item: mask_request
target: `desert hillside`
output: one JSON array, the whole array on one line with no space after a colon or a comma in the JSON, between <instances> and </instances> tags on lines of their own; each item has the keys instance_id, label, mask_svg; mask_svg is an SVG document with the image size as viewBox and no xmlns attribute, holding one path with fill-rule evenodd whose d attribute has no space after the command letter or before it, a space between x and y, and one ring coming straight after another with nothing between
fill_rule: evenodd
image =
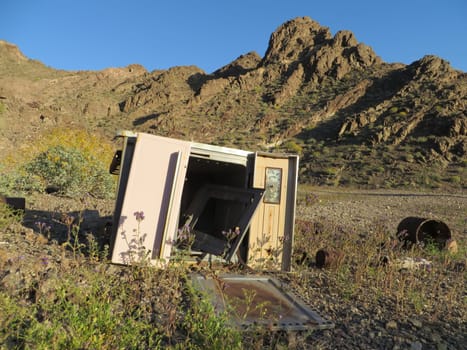
<instances>
[{"instance_id":1,"label":"desert hillside","mask_svg":"<svg viewBox=\"0 0 467 350\"><path fill-rule=\"evenodd\" d=\"M384 62L370 47L358 41L351 31L342 30L332 36L329 29L307 17L302 17L285 22L271 35L267 51L262 58L257 52L245 53L229 64L209 74L194 65L149 72L138 64L99 71L60 71L24 56L15 44L0 41L0 149L4 152L38 136L52 127L63 125L77 125L106 135L110 139L118 129L129 129L178 138L248 149L299 153L301 157L300 181L320 185L339 185L371 188L390 187L458 189L466 187L467 123L467 73L453 69L447 61L435 56L426 56L408 65Z\"/></svg>"}]
</instances>

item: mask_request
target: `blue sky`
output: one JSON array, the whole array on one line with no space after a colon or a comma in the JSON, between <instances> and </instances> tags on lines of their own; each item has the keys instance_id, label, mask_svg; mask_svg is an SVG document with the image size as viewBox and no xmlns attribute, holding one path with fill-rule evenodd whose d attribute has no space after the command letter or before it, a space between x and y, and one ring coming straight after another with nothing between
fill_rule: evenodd
<instances>
[{"instance_id":1,"label":"blue sky","mask_svg":"<svg viewBox=\"0 0 467 350\"><path fill-rule=\"evenodd\" d=\"M110 67L120 67L135 63L143 65L149 71L183 65L195 65L209 73L229 63L242 54L253 51L263 56L267 48L270 35L283 23L296 17L307 16L330 28L332 35L341 30L351 30L359 41L369 45L385 62L400 62L409 64L428 54L433 54L449 61L454 68L467 72L467 0L393 0L389 1L369 0L329 0L325 1L301 0L237 0L233 1L213 0L168 0L164 1L150 0L0 0L0 39L16 44L27 57L38 60L53 68L71 70L98 70Z\"/></svg>"}]
</instances>

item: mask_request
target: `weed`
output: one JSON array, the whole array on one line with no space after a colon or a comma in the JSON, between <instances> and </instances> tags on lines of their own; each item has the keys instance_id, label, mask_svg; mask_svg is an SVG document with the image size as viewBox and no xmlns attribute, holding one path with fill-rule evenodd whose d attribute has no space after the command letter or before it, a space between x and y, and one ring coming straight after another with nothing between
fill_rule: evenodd
<instances>
[{"instance_id":1,"label":"weed","mask_svg":"<svg viewBox=\"0 0 467 350\"><path fill-rule=\"evenodd\" d=\"M88 257L91 263L92 262L97 262L101 260L104 260L107 256L107 251L108 247L107 245L102 254L100 253L99 249L99 245L95 238L93 234L89 233L86 236L88 252Z\"/></svg>"},{"instance_id":2,"label":"weed","mask_svg":"<svg viewBox=\"0 0 467 350\"><path fill-rule=\"evenodd\" d=\"M4 203L0 201L0 231L4 230L9 226L13 224L17 224L21 222L23 215L22 211L12 209L11 207Z\"/></svg>"},{"instance_id":3,"label":"weed","mask_svg":"<svg viewBox=\"0 0 467 350\"><path fill-rule=\"evenodd\" d=\"M2 343L21 347L43 349L69 349L88 348L111 349L116 347L125 348L156 348L160 345L162 337L156 325L143 322L138 318L143 316L142 309L135 309L131 318L119 305L130 300L125 300L128 296L124 289L129 287L126 283L122 289L114 277L96 274L81 267L80 272L57 281L54 291L54 298L40 297L35 305L24 305L0 293L0 299L2 304L2 309L6 311L2 318L8 332L0 331Z\"/></svg>"},{"instance_id":4,"label":"weed","mask_svg":"<svg viewBox=\"0 0 467 350\"><path fill-rule=\"evenodd\" d=\"M34 225L38 228L39 234L41 234L47 237L48 240L52 239L51 238L51 226L45 222L38 221L34 223L36 224Z\"/></svg>"},{"instance_id":5,"label":"weed","mask_svg":"<svg viewBox=\"0 0 467 350\"><path fill-rule=\"evenodd\" d=\"M74 218L73 216L66 214L62 214L62 223L66 226L67 230L67 241L62 246L71 248L73 255L75 261L83 255L83 248L85 248L85 245L79 241L79 237L80 225L82 218Z\"/></svg>"},{"instance_id":6,"label":"weed","mask_svg":"<svg viewBox=\"0 0 467 350\"><path fill-rule=\"evenodd\" d=\"M126 230L122 230L121 233L122 237L126 243L128 250L125 252L121 253L123 258L124 262L130 265L140 267L144 267L149 265L151 251L146 248L145 244L147 233L142 232L141 226L145 218L145 215L143 211L137 211L133 214L137 222L137 227L132 229L131 233L127 232ZM123 224L126 218L122 218L120 225L124 225Z\"/></svg>"},{"instance_id":7,"label":"weed","mask_svg":"<svg viewBox=\"0 0 467 350\"><path fill-rule=\"evenodd\" d=\"M179 249L183 251L189 252L193 244L195 239L195 235L188 223L187 223L178 229L177 237L174 246Z\"/></svg>"},{"instance_id":8,"label":"weed","mask_svg":"<svg viewBox=\"0 0 467 350\"><path fill-rule=\"evenodd\" d=\"M190 299L191 309L187 311L185 316L182 321L181 328L185 331L186 336L182 349L242 349L242 339L239 331L232 327L229 322L229 316L226 312L217 314L208 296L204 296L197 293L191 285L187 284L185 291Z\"/></svg>"},{"instance_id":9,"label":"weed","mask_svg":"<svg viewBox=\"0 0 467 350\"><path fill-rule=\"evenodd\" d=\"M413 289L409 291L407 296L409 300L412 304L415 310L418 314L422 313L424 306L426 302L424 295L419 291Z\"/></svg>"},{"instance_id":10,"label":"weed","mask_svg":"<svg viewBox=\"0 0 467 350\"><path fill-rule=\"evenodd\" d=\"M454 175L452 176L447 180L451 183L456 184L461 184L462 180L461 176L457 175Z\"/></svg>"}]
</instances>

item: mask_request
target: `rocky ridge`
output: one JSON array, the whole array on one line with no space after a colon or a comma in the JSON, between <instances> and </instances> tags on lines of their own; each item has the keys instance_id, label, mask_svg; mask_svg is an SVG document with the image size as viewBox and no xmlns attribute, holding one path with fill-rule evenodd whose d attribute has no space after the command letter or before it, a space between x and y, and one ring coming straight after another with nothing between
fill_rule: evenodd
<instances>
[{"instance_id":1,"label":"rocky ridge","mask_svg":"<svg viewBox=\"0 0 467 350\"><path fill-rule=\"evenodd\" d=\"M435 56L426 56L408 65L383 62L369 46L359 43L352 32L344 30L332 35L328 28L307 17L300 17L284 23L272 34L264 58L253 51L240 56L229 64L209 74L195 66L176 67L149 72L139 65L95 71L59 71L27 58L12 44L0 41L0 101L2 105L1 149L23 142L23 132L32 137L51 127L72 124L81 125L112 137L118 129L129 129L185 139L256 150L298 152L302 156L301 173L303 180L322 184L330 183L348 184L357 177L357 185L370 185L372 176L384 178L383 185L392 186L387 178L389 172L396 173L397 185L424 182L414 176L428 166L436 166L440 173L435 186L455 177L455 186L465 186L463 171L467 150L467 73L452 69L447 61ZM379 163L377 169L362 172L353 161L352 154L365 152L369 162ZM330 168L343 169L339 176L328 174ZM400 169L390 169L397 161Z\"/></svg>"}]
</instances>

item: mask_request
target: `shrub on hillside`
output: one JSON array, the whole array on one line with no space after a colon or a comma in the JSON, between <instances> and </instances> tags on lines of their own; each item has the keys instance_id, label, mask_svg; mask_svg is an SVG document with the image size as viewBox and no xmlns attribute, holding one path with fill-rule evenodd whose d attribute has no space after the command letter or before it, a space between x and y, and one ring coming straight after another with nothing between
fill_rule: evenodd
<instances>
[{"instance_id":1,"label":"shrub on hillside","mask_svg":"<svg viewBox=\"0 0 467 350\"><path fill-rule=\"evenodd\" d=\"M301 146L294 141L292 140L289 141L285 143L287 144L283 145L287 152L298 154L300 154L304 151L303 150L302 146Z\"/></svg>"},{"instance_id":2,"label":"shrub on hillside","mask_svg":"<svg viewBox=\"0 0 467 350\"><path fill-rule=\"evenodd\" d=\"M3 159L0 165L2 176L0 180L0 191L7 194L18 193L30 193L36 191L42 192L47 188L54 188L60 195L73 196L91 195L100 198L109 198L114 195L115 179L108 171L108 165L113 154L111 145L101 139L82 130L70 130L58 129L53 131L46 137L23 147L20 151L10 155Z\"/></svg>"}]
</instances>

